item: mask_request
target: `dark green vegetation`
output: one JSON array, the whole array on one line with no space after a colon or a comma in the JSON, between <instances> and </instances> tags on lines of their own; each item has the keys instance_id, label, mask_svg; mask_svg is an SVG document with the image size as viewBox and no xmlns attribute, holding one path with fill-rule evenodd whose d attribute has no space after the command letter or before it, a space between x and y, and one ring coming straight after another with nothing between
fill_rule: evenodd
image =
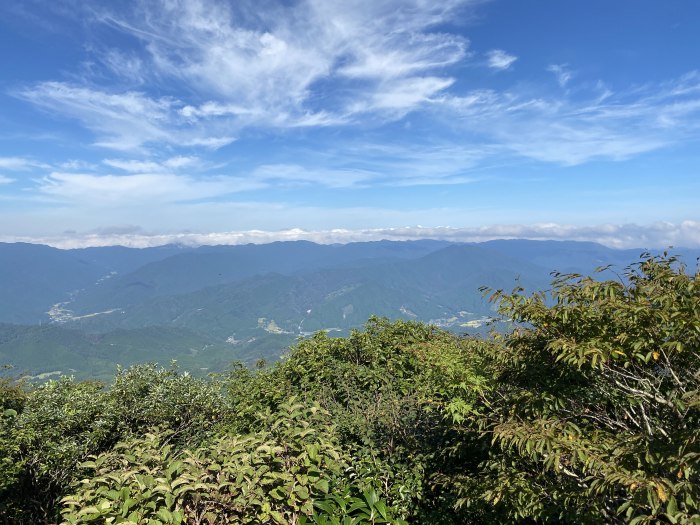
<instances>
[{"instance_id":1,"label":"dark green vegetation","mask_svg":"<svg viewBox=\"0 0 700 525\"><path fill-rule=\"evenodd\" d=\"M173 369L142 365L120 372L109 386L63 378L32 387L5 378L0 386L0 520L9 523L127 523L150 524L198 523L331 524L399 523L452 524L479 523L700 523L700 272L689 271L672 258L647 256L627 270L620 281L559 274L548 293L486 291L512 326L508 333L484 339L461 337L418 322L374 319L345 338L331 338L322 332L299 342L281 362L255 372L238 365L221 375L202 380Z\"/></svg>"},{"instance_id":2,"label":"dark green vegetation","mask_svg":"<svg viewBox=\"0 0 700 525\"><path fill-rule=\"evenodd\" d=\"M261 357L274 362L298 336L307 336L318 330L329 330L332 335L347 335L352 328L360 328L371 315L432 323L458 333L486 333L484 323L495 312L478 291L479 285L508 289L516 282L530 290L547 288L551 271L588 273L603 262L623 266L639 252L613 250L591 243L518 241L495 241L478 244L458 244L427 240L410 242L371 242L329 246L300 241L255 245L188 248L169 246L139 250L117 247L64 250L25 244L0 244L0 364L13 364L15 372L35 376L72 374L79 378L110 378L117 366L153 361L165 364L176 359L182 369L199 375L222 370L234 359L251 364ZM685 260L693 260L698 254L688 253Z\"/></svg>"},{"instance_id":3,"label":"dark green vegetation","mask_svg":"<svg viewBox=\"0 0 700 525\"><path fill-rule=\"evenodd\" d=\"M0 325L0 363L13 363L14 369L24 372L39 369L36 375L30 375L26 378L39 380L74 374L80 377L110 381L117 364L126 366L147 361L166 363L176 360L182 368L204 375L210 370L223 370L231 363L230 346L216 339L184 329L155 326L133 329L117 329L104 333L88 333L72 328L53 324L44 326Z\"/></svg>"}]
</instances>

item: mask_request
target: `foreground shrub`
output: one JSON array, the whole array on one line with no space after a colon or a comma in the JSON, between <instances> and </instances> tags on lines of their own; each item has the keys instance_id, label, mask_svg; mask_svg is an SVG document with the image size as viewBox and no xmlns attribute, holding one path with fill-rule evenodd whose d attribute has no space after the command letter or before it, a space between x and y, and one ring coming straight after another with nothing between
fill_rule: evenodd
<instances>
[{"instance_id":1,"label":"foreground shrub","mask_svg":"<svg viewBox=\"0 0 700 525\"><path fill-rule=\"evenodd\" d=\"M118 419L121 434L132 432L138 434L149 428L158 427L169 429L175 433L172 439L182 443L190 443L203 439L219 424L226 420L231 414L219 383L208 379L194 377L187 372L183 372L173 365L168 368L153 364L146 364L118 370L114 382L106 392L113 412Z\"/></svg>"},{"instance_id":2,"label":"foreground shrub","mask_svg":"<svg viewBox=\"0 0 700 525\"><path fill-rule=\"evenodd\" d=\"M112 387L106 389L101 383L88 381L79 382L67 377L46 382L28 391L6 381L3 388L3 403L11 408L2 409L0 422L0 523L29 524L55 522L58 514L57 502L80 473L78 465L92 455L109 450L120 440L134 434L139 435L151 426L158 425L172 432L171 441L195 444L205 438L220 419L228 414L218 386L215 382L194 378L173 368L164 368L154 365L140 365L118 372Z\"/></svg>"},{"instance_id":3,"label":"foreground shrub","mask_svg":"<svg viewBox=\"0 0 700 525\"><path fill-rule=\"evenodd\" d=\"M466 405L474 402L483 379L480 370L481 347L491 343L459 337L420 322L371 318L363 330L354 330L347 338L332 338L322 332L298 343L284 363L271 372L271 382L277 386L277 395L305 396L324 407L331 416L329 423L335 426L341 443L351 451L356 475L381 487L386 498L404 517L429 523L458 523L465 518L463 511L455 513L455 495L451 473L463 469L465 462L478 462L475 456L484 452L474 448L468 434L475 435L474 429L460 429L444 412L447 402L459 399Z\"/></svg>"},{"instance_id":4,"label":"foreground shrub","mask_svg":"<svg viewBox=\"0 0 700 525\"><path fill-rule=\"evenodd\" d=\"M89 470L90 477L82 481L76 493L63 499L63 518L67 524L95 522L153 524L201 523L205 524L252 523L300 524L305 523L367 523L401 523L391 517L391 511L378 497L374 488L355 483L346 475L350 467L347 457L333 440L333 428L318 427L323 421L321 409L317 406L306 409L300 404L284 405L276 415L263 416L267 429L249 436L223 435L203 449L176 451L169 443L173 431L148 433L145 437L118 444L114 450L83 465Z\"/></svg>"},{"instance_id":5,"label":"foreground shrub","mask_svg":"<svg viewBox=\"0 0 700 525\"><path fill-rule=\"evenodd\" d=\"M76 474L76 465L88 455L110 444L113 438L113 419L102 392L101 384L91 382L76 382L68 378L55 381L49 381L28 393L21 412L0 420L0 449L4 449L2 480L0 484L0 522L19 523L35 523L51 520L54 514L56 501Z\"/></svg>"},{"instance_id":6,"label":"foreground shrub","mask_svg":"<svg viewBox=\"0 0 700 525\"><path fill-rule=\"evenodd\" d=\"M502 315L518 324L490 357L493 380L483 402L485 410L476 418L484 435L492 440L493 447L478 473L471 474L471 493L465 488L465 504L483 499L510 519L532 518L542 522L593 523L700 523L700 285L697 272L691 275L673 257L647 257L627 270L623 281L600 281L576 275L558 275L549 299L543 292L528 296L517 290L513 294L495 293Z\"/></svg>"}]
</instances>

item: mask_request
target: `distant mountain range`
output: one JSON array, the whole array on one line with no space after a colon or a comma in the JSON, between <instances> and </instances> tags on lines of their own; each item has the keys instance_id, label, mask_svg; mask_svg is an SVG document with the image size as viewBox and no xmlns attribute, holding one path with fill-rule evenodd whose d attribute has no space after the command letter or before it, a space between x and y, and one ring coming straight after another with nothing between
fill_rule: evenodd
<instances>
[{"instance_id":1,"label":"distant mountain range","mask_svg":"<svg viewBox=\"0 0 700 525\"><path fill-rule=\"evenodd\" d=\"M0 244L0 342L0 364L13 364L16 370L35 376L48 373L73 373L78 376L97 377L113 374L115 364L176 360L185 367L201 371L220 370L233 360L253 361L260 357L275 359L297 338L321 329L343 333L362 325L370 315L423 320L458 331L478 331L493 312L478 290L480 286L510 289L517 284L531 290L547 289L552 271L590 273L598 266L610 264L620 269L637 260L642 250L616 250L592 243L514 240L470 244L425 240L401 242L385 241L323 246L305 241L191 248L172 246L142 249L115 247L62 250L34 244ZM673 250L691 265L700 254L700 250Z\"/></svg>"}]
</instances>

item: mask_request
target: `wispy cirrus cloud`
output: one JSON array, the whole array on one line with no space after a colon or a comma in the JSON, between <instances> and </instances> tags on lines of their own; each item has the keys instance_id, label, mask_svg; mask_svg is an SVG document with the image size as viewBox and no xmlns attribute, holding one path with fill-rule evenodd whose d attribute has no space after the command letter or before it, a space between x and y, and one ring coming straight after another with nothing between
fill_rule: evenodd
<instances>
[{"instance_id":1,"label":"wispy cirrus cloud","mask_svg":"<svg viewBox=\"0 0 700 525\"><path fill-rule=\"evenodd\" d=\"M435 96L431 82L452 82L431 77L400 84L403 88L416 87L403 92L391 92L391 96L356 101L352 111L356 115L381 109L385 114L404 115L419 100L431 100L425 110L446 117L450 127L468 139L458 147L456 140L443 137L433 146L427 146L414 138L399 148L384 143L353 153L349 144L338 147L334 157L324 158L324 151L318 151L305 162L281 162L285 172L268 178L266 184L288 184L295 173L298 182L313 181L333 187L390 182L398 185L470 182L468 170L502 161L508 155L566 166L574 166L597 159L618 161L690 140L700 132L700 73L694 72L674 80L616 92L600 86L575 97L556 94L534 98L515 89L510 91L478 90L455 96L446 94ZM97 130L104 126L123 150L161 140L192 146L217 146L233 139L211 135L207 119L243 109L209 103L196 108L165 99L154 102L140 93L113 95L101 94L93 99L81 89L64 89L62 84L55 89L67 99L65 105ZM192 155L182 154L162 160L105 159L105 165L130 173L169 172L183 168L200 170ZM0 168L25 169L41 167L41 163L18 157L0 158ZM306 116L309 126L326 125L338 116L318 113ZM196 118L192 130L187 127L198 111L205 112ZM252 175L259 182L259 172L253 171L238 176ZM325 120L314 123L313 118Z\"/></svg>"},{"instance_id":2,"label":"wispy cirrus cloud","mask_svg":"<svg viewBox=\"0 0 700 525\"><path fill-rule=\"evenodd\" d=\"M553 73L559 85L563 88L565 88L575 74L569 69L568 64L552 64L547 67L547 71Z\"/></svg>"},{"instance_id":3,"label":"wispy cirrus cloud","mask_svg":"<svg viewBox=\"0 0 700 525\"><path fill-rule=\"evenodd\" d=\"M313 163L338 163L345 166L352 166L372 175L368 182L381 185L400 186L460 184L475 182L479 178L471 173L472 169L496 153L491 146L475 144L462 144L458 142L420 143L370 143L359 141L344 144L340 147L327 150L322 153L325 157L320 159L311 158Z\"/></svg>"},{"instance_id":4,"label":"wispy cirrus cloud","mask_svg":"<svg viewBox=\"0 0 700 525\"><path fill-rule=\"evenodd\" d=\"M15 181L15 179L2 175L0 175L0 185L9 184Z\"/></svg>"},{"instance_id":5,"label":"wispy cirrus cloud","mask_svg":"<svg viewBox=\"0 0 700 525\"><path fill-rule=\"evenodd\" d=\"M444 97L440 103L450 119L459 118L463 128L490 142L496 151L508 152L540 161L572 166L598 159L614 160L618 161L675 144L685 142L700 132L700 72L693 72L671 81L644 86L615 93L605 89L602 97L599 87L586 98L580 95L576 98L555 96L533 98L517 91L498 92L493 90L474 91L459 97Z\"/></svg>"},{"instance_id":6,"label":"wispy cirrus cloud","mask_svg":"<svg viewBox=\"0 0 700 525\"><path fill-rule=\"evenodd\" d=\"M375 181L382 174L362 168L336 167L309 167L298 164L262 164L251 170L231 175L192 175L200 163L198 158L178 156L161 161L130 159L105 159L101 168L90 172L68 171L52 171L37 181L37 190L42 194L63 201L92 207L95 203L129 207L135 203L150 202L154 203L183 202L223 197L236 193L273 187L294 187L312 184L333 188L348 188ZM117 169L116 173L104 173L110 168Z\"/></svg>"},{"instance_id":7,"label":"wispy cirrus cloud","mask_svg":"<svg viewBox=\"0 0 700 525\"><path fill-rule=\"evenodd\" d=\"M246 108L239 118L263 124L290 125L314 112L313 96L318 92L318 84L333 82L339 94L324 102L333 104L333 113L342 114L354 105L355 98L380 97L388 85L390 91L401 90L401 81L413 86L429 71L455 64L464 57L467 43L461 36L431 31L433 27L450 19L457 9L474 2L466 0L450 0L437 4L427 3L420 0L375 2L365 0L349 3L336 0L307 0L262 10L253 2L224 3L211 0L192 0L169 2L141 2L134 17L111 14L103 20L147 43L149 65L160 74L183 82L197 90L201 97ZM277 119L280 112L287 116L283 123Z\"/></svg>"},{"instance_id":8,"label":"wispy cirrus cloud","mask_svg":"<svg viewBox=\"0 0 700 525\"><path fill-rule=\"evenodd\" d=\"M254 14L256 30L240 27L234 20L250 20L252 3L244 2L232 6L200 1L189 2L186 9L175 9L157 24L147 27L150 34L172 34L185 44L174 48L164 47L160 42L149 39L151 57L164 73L203 87L219 101L228 101L227 108L244 123L248 122L293 127L305 122L324 125L350 122L354 114L385 110L390 117L416 108L432 95L448 87L453 81L448 77L425 74L456 63L464 57L468 43L460 36L430 31L433 26L446 22L457 9L474 2L462 0L452 0L433 5L419 0L376 2L362 1L349 4L335 0L327 1L310 0L291 4L286 8ZM321 87L334 85L333 91L323 90L325 108L318 109L313 101ZM208 101L199 108L200 115L216 104Z\"/></svg>"},{"instance_id":9,"label":"wispy cirrus cloud","mask_svg":"<svg viewBox=\"0 0 700 525\"><path fill-rule=\"evenodd\" d=\"M38 189L42 194L64 201L77 203L89 207L105 205L129 207L147 202L153 204L191 201L218 197L237 192L258 188L261 185L253 181L236 177L216 176L200 178L169 173L143 173L124 175L53 172L41 179Z\"/></svg>"},{"instance_id":10,"label":"wispy cirrus cloud","mask_svg":"<svg viewBox=\"0 0 700 525\"><path fill-rule=\"evenodd\" d=\"M80 12L96 26L113 28L141 43L130 50L106 47L96 42L94 59L117 78L113 88L91 83L45 81L18 91L17 96L51 112L76 119L97 135L97 146L126 151L162 144L216 149L231 143L241 130L251 126L276 128L317 127L352 123L370 112L374 118L394 120L420 107L455 81L443 69L465 58L468 43L463 37L432 29L477 0L449 0L435 5L421 0L342 3L338 0L304 0L262 9L252 1L231 3L215 0L135 1L114 11L106 4L93 3ZM170 82L182 87L177 97L155 96L141 89L119 89L124 85L167 87Z\"/></svg>"},{"instance_id":11,"label":"wispy cirrus cloud","mask_svg":"<svg viewBox=\"0 0 700 525\"><path fill-rule=\"evenodd\" d=\"M201 162L199 158L195 156L184 156L181 155L168 158L163 161L128 159L104 159L102 164L130 173L148 173L165 172L169 171L196 167Z\"/></svg>"},{"instance_id":12,"label":"wispy cirrus cloud","mask_svg":"<svg viewBox=\"0 0 700 525\"><path fill-rule=\"evenodd\" d=\"M47 166L45 163L22 157L0 157L0 169L11 171L24 171L39 168L43 168Z\"/></svg>"},{"instance_id":13,"label":"wispy cirrus cloud","mask_svg":"<svg viewBox=\"0 0 700 525\"><path fill-rule=\"evenodd\" d=\"M45 196L64 202L69 202L79 206L91 207L106 205L126 208L148 202L153 204L178 203L225 197L235 193L263 189L275 186L282 187L292 187L313 184L334 188L346 188L362 184L377 177L377 173L361 169L345 168L319 168L307 167L297 164L263 164L253 169L233 175L192 175L199 163L199 158L179 156L160 161L132 159L105 159L101 168L90 172L68 171L51 171L37 181L36 190ZM110 168L117 169L117 173L103 172Z\"/></svg>"},{"instance_id":14,"label":"wispy cirrus cloud","mask_svg":"<svg viewBox=\"0 0 700 525\"><path fill-rule=\"evenodd\" d=\"M377 173L366 170L346 168L309 168L296 164L266 164L255 168L249 176L253 179L262 181L270 185L295 185L316 184L334 188L347 188L368 182L377 177Z\"/></svg>"},{"instance_id":15,"label":"wispy cirrus cloud","mask_svg":"<svg viewBox=\"0 0 700 525\"><path fill-rule=\"evenodd\" d=\"M517 60L516 56L499 49L489 51L486 55L487 61L487 67L498 70L504 70L509 69L512 64Z\"/></svg>"},{"instance_id":16,"label":"wispy cirrus cloud","mask_svg":"<svg viewBox=\"0 0 700 525\"><path fill-rule=\"evenodd\" d=\"M319 128L377 129L411 115L431 122L430 133L437 145L429 146L405 133L405 148L392 148L389 132L379 138L387 154L354 158L346 152L346 136L338 138L338 157L320 165L323 151L308 163L294 159L258 160L259 167L235 174L271 186L313 182L335 188L371 184L450 184L470 182L469 170L501 162L506 157L571 166L602 159L618 161L694 139L698 135L699 75L695 72L673 81L612 90L582 80L566 62L547 66L563 90L553 90L550 81L537 86L473 90L467 77L458 77L467 61L499 71L513 68L517 55L497 47L480 56L470 52L470 41L450 23L481 1L363 0L348 3L337 0L296 0L263 7L250 0L132 0L116 8L102 2L75 3L75 9L96 34L112 33L101 41L92 42L92 61L103 66L107 76L39 83L14 91L19 97L54 114L75 119L95 135L95 145L143 159L106 159L102 165L132 175L169 174L190 168L190 173L208 173L201 165L174 166L161 159L169 156L186 158L222 148L245 134L261 136L260 128L282 137ZM107 45L122 38L128 44L116 49Z\"/></svg>"},{"instance_id":17,"label":"wispy cirrus cloud","mask_svg":"<svg viewBox=\"0 0 700 525\"><path fill-rule=\"evenodd\" d=\"M177 117L177 111L182 105L176 100L168 97L154 98L140 92L131 91L117 93L59 82L42 82L34 87L18 91L17 96L49 111L76 119L99 137L96 145L112 149L128 151L142 149L143 145L156 144L170 144L180 146L208 146L215 149L233 141L232 137L214 135L207 130L187 125Z\"/></svg>"},{"instance_id":18,"label":"wispy cirrus cloud","mask_svg":"<svg viewBox=\"0 0 700 525\"><path fill-rule=\"evenodd\" d=\"M348 112L353 115L365 113L374 115L378 112L384 117L399 118L414 110L423 103L430 102L433 96L449 87L453 83L453 79L434 77L420 77L422 78L404 79L397 82L388 82L378 91L372 91L360 97L347 107Z\"/></svg>"}]
</instances>

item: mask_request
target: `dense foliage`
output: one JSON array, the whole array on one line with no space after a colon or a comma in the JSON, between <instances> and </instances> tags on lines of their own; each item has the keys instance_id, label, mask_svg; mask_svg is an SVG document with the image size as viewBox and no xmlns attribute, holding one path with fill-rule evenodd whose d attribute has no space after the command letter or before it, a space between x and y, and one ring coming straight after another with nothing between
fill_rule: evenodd
<instances>
[{"instance_id":1,"label":"dense foliage","mask_svg":"<svg viewBox=\"0 0 700 525\"><path fill-rule=\"evenodd\" d=\"M0 523L58 523L207 524L220 523L320 524L422 523L700 523L700 289L697 276L671 257L645 257L615 282L576 275L556 275L550 292L528 295L522 290L489 292L511 329L486 339L459 337L420 323L370 319L365 328L341 339L320 333L299 342L280 363L253 371L237 364L228 373L206 379L195 378L173 367L139 366L120 371L110 385L61 378L36 386L0 379Z\"/></svg>"},{"instance_id":2,"label":"dense foliage","mask_svg":"<svg viewBox=\"0 0 700 525\"><path fill-rule=\"evenodd\" d=\"M480 430L492 438L493 446L476 482L490 504L501 508L511 516L584 523L647 522L700 523L700 285L697 272L691 276L674 258L646 258L629 269L622 281L600 281L576 275L557 276L549 302L544 294L494 293L502 312L522 326L502 339L502 347L489 358L492 380L485 413L478 420Z\"/></svg>"}]
</instances>

